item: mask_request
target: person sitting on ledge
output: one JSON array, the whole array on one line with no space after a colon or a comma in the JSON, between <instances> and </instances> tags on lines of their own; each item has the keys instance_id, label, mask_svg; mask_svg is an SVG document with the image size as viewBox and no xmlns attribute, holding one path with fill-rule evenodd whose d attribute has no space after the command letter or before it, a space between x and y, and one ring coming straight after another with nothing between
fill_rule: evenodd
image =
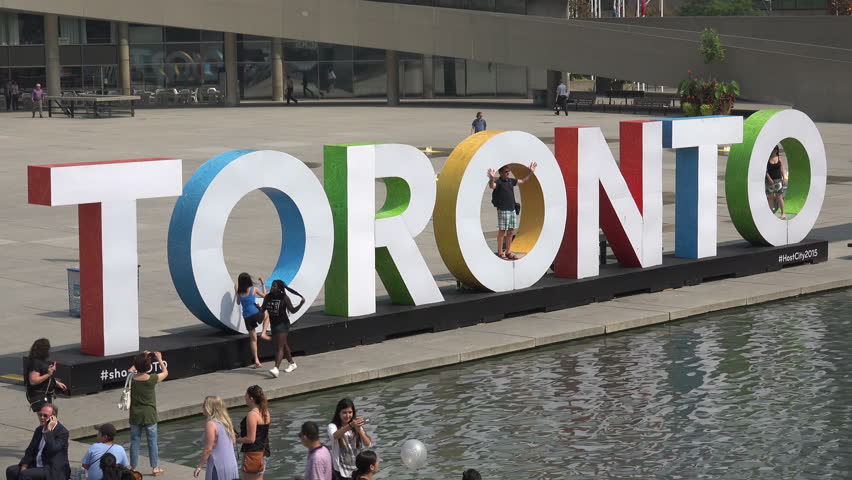
<instances>
[{"instance_id":1,"label":"person sitting on ledge","mask_svg":"<svg viewBox=\"0 0 852 480\"><path fill-rule=\"evenodd\" d=\"M117 432L115 426L110 423L100 424L94 427L97 432L96 440L99 442L92 445L81 460L83 468L88 469L88 480L100 480L104 478L104 474L101 470L100 463L107 454L111 456L113 465L117 463L125 467L129 467L129 461L124 448L120 445L114 444L114 438Z\"/></svg>"},{"instance_id":2,"label":"person sitting on ledge","mask_svg":"<svg viewBox=\"0 0 852 480\"><path fill-rule=\"evenodd\" d=\"M34 430L32 438L19 464L10 466L6 470L6 480L67 480L71 473L68 458L69 432L63 425L58 422L58 408L53 404L46 402L37 413L40 425Z\"/></svg>"}]
</instances>

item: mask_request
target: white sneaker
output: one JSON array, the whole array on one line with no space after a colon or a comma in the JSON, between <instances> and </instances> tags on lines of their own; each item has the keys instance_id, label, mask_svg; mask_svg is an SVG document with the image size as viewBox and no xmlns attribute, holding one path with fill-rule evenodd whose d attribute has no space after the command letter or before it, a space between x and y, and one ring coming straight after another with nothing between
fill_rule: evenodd
<instances>
[{"instance_id":1,"label":"white sneaker","mask_svg":"<svg viewBox=\"0 0 852 480\"><path fill-rule=\"evenodd\" d=\"M279 369L276 366L269 370L269 371L274 378L278 378L279 376Z\"/></svg>"},{"instance_id":2,"label":"white sneaker","mask_svg":"<svg viewBox=\"0 0 852 480\"><path fill-rule=\"evenodd\" d=\"M290 363L284 370L285 373L289 373L295 370L297 367L296 363Z\"/></svg>"}]
</instances>

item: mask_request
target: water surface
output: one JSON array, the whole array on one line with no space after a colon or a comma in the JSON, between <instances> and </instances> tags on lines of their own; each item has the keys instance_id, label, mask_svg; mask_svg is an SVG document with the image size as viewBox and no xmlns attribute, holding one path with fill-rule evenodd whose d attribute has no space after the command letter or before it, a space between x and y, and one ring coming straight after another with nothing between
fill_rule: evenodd
<instances>
[{"instance_id":1,"label":"water surface","mask_svg":"<svg viewBox=\"0 0 852 480\"><path fill-rule=\"evenodd\" d=\"M852 291L845 290L701 316L688 320L362 384L276 401L271 406L274 424L271 433L273 454L266 479L287 479L303 472L305 452L296 435L302 422L310 419L327 426L337 401L346 395L354 399L360 416L372 419L368 429L382 462L382 479L459 479L465 468L477 468L485 479L788 479L852 479L852 320ZM204 420L198 417L160 424L160 458L192 467L197 464ZM403 467L398 454L405 439L419 439L429 447L429 461L420 472L412 472ZM245 415L245 409L232 409L235 424ZM117 440L129 446L129 434L123 431Z\"/></svg>"}]
</instances>

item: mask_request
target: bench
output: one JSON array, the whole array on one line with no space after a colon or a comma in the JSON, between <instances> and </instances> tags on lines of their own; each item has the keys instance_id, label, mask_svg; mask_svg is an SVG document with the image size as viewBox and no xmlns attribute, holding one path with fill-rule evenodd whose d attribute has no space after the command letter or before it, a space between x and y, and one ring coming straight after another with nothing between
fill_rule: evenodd
<instances>
[{"instance_id":1,"label":"bench","mask_svg":"<svg viewBox=\"0 0 852 480\"><path fill-rule=\"evenodd\" d=\"M135 103L142 97L135 95L68 95L64 96L45 96L44 98L47 102L48 117L53 117L54 110L71 118L78 116L82 109L82 114L98 118L105 115L109 116L125 114L135 117Z\"/></svg>"},{"instance_id":2,"label":"bench","mask_svg":"<svg viewBox=\"0 0 852 480\"><path fill-rule=\"evenodd\" d=\"M567 103L575 105L575 110L578 110L581 105L584 106L592 107L596 104L597 98L597 94L594 92L578 91L580 92L569 92Z\"/></svg>"},{"instance_id":3,"label":"bench","mask_svg":"<svg viewBox=\"0 0 852 480\"><path fill-rule=\"evenodd\" d=\"M649 115L655 111L664 113L675 109L674 104L675 100L678 98L676 94L654 93L649 93L642 97L635 98L631 107L636 111L647 111Z\"/></svg>"}]
</instances>

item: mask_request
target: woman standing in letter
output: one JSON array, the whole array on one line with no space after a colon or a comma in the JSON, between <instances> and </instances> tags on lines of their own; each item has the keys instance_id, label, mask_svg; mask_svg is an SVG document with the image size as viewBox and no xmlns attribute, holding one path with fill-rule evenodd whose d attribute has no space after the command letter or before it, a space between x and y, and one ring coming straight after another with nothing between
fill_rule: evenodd
<instances>
[{"instance_id":1,"label":"woman standing in letter","mask_svg":"<svg viewBox=\"0 0 852 480\"><path fill-rule=\"evenodd\" d=\"M266 297L266 290L262 278L258 277L259 282L261 286L261 291L254 287L251 276L244 272L239 275L237 284L235 285L236 295L235 302L240 304L242 309L242 315L251 341L250 343L252 352L254 359L254 368L263 367L258 357L257 338L256 329L258 325L263 325L261 332L261 338L265 340L269 340L266 331L269 321L268 316L261 312L256 303L256 296Z\"/></svg>"},{"instance_id":2,"label":"woman standing in letter","mask_svg":"<svg viewBox=\"0 0 852 480\"><path fill-rule=\"evenodd\" d=\"M781 213L780 219L786 219L784 207L783 188L786 183L786 173L781 159L779 147L776 145L772 152L768 161L765 182L765 190L770 207L774 214L780 207Z\"/></svg>"}]
</instances>

